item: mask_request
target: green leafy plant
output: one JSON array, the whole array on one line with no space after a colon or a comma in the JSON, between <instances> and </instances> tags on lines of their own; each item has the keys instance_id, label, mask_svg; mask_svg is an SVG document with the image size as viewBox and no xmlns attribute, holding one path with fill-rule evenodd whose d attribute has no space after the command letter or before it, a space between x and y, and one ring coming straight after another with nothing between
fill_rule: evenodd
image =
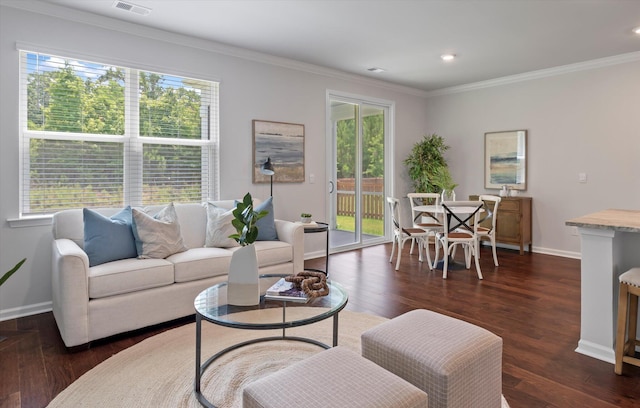
<instances>
[{"instance_id":1,"label":"green leafy plant","mask_svg":"<svg viewBox=\"0 0 640 408\"><path fill-rule=\"evenodd\" d=\"M300 217L301 216L303 218L311 218L312 216L312 214L306 213L301 213Z\"/></svg>"},{"instance_id":2,"label":"green leafy plant","mask_svg":"<svg viewBox=\"0 0 640 408\"><path fill-rule=\"evenodd\" d=\"M444 152L450 148L445 144L444 139L436 134L425 135L422 140L416 143L413 147L411 152L404 162L407 167L409 176L412 180L415 192L431 192L440 193L443 189L448 190L452 190L457 185L452 182L447 163L444 157Z\"/></svg>"},{"instance_id":3,"label":"green leafy plant","mask_svg":"<svg viewBox=\"0 0 640 408\"><path fill-rule=\"evenodd\" d=\"M23 264L26 261L26 257L19 262L10 270L3 275L0 279L0 286L5 283L5 281L19 269Z\"/></svg>"},{"instance_id":4,"label":"green leafy plant","mask_svg":"<svg viewBox=\"0 0 640 408\"><path fill-rule=\"evenodd\" d=\"M439 188L441 190L453 191L459 184L454 183L450 173L447 167L441 167L436 169L432 176L432 184Z\"/></svg>"},{"instance_id":5,"label":"green leafy plant","mask_svg":"<svg viewBox=\"0 0 640 408\"><path fill-rule=\"evenodd\" d=\"M242 246L246 246L254 243L258 235L258 230L256 223L259 219L267 215L268 211L264 210L259 212L254 211L253 200L251 194L247 193L241 202L239 202L233 212L234 219L232 220L232 224L238 233L228 236L237 241Z\"/></svg>"}]
</instances>

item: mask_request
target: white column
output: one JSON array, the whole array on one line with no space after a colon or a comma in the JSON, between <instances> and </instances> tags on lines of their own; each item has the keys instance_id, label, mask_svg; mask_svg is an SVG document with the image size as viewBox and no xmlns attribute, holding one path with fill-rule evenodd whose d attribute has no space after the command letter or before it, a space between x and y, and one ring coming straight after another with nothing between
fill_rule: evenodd
<instances>
[{"instance_id":1,"label":"white column","mask_svg":"<svg viewBox=\"0 0 640 408\"><path fill-rule=\"evenodd\" d=\"M614 275L617 280L614 263L614 243L615 231L598 229L579 228L581 239L581 330L578 346L575 351L610 363L615 363L614 345L615 333L614 304L613 300L618 291L614 291Z\"/></svg>"},{"instance_id":2,"label":"white column","mask_svg":"<svg viewBox=\"0 0 640 408\"><path fill-rule=\"evenodd\" d=\"M575 351L613 364L615 360L614 346L615 340L619 279L619 275L634 266L640 266L640 234L622 231L580 227L581 245L581 331L577 349Z\"/></svg>"}]
</instances>

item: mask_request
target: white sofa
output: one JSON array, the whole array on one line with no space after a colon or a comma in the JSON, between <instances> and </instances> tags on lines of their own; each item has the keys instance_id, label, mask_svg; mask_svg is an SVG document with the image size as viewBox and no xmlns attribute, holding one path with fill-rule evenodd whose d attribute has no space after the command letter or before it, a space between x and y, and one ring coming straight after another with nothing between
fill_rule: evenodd
<instances>
[{"instance_id":1,"label":"white sofa","mask_svg":"<svg viewBox=\"0 0 640 408\"><path fill-rule=\"evenodd\" d=\"M66 210L56 213L53 218L53 228L52 283L53 313L63 340L67 347L82 345L98 339L194 314L193 302L198 293L214 284L226 281L231 256L235 248L204 248L207 220L206 208L200 204L175 204L181 232L187 251L174 254L164 259L122 259L90 267L88 256L83 249L84 236L83 209ZM304 229L301 224L282 220L274 220L279 241L255 241L260 273L294 274L304 269ZM234 200L216 201L217 207L232 208ZM118 213L119 209L99 209L98 213L108 216Z\"/></svg>"}]
</instances>

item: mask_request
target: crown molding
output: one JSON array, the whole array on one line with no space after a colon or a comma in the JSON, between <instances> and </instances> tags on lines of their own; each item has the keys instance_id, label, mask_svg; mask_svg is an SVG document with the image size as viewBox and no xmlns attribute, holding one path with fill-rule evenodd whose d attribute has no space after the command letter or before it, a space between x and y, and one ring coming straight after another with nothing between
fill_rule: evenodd
<instances>
[{"instance_id":1,"label":"crown molding","mask_svg":"<svg viewBox=\"0 0 640 408\"><path fill-rule=\"evenodd\" d=\"M431 91L425 91L417 88L394 84L334 69L267 54L196 37L179 34L73 9L42 1L0 0L1 5L111 30L122 32L128 34L227 56L304 72L336 79L348 81L424 98L454 94L478 90L582 71L601 68L640 60L640 52L635 52L540 70Z\"/></svg>"},{"instance_id":2,"label":"crown molding","mask_svg":"<svg viewBox=\"0 0 640 408\"><path fill-rule=\"evenodd\" d=\"M349 81L424 98L428 92L416 88L394 84L338 70L246 49L232 46L226 44L149 27L66 7L41 1L1 0L0 5L14 8L75 22L146 38L223 55L314 74L336 79Z\"/></svg>"},{"instance_id":3,"label":"crown molding","mask_svg":"<svg viewBox=\"0 0 640 408\"><path fill-rule=\"evenodd\" d=\"M632 52L615 56L571 64L514 75L499 78L495 79L435 90L426 93L427 98L432 97L460 93L516 83L566 74L588 70L596 69L621 64L640 61L640 52Z\"/></svg>"}]
</instances>

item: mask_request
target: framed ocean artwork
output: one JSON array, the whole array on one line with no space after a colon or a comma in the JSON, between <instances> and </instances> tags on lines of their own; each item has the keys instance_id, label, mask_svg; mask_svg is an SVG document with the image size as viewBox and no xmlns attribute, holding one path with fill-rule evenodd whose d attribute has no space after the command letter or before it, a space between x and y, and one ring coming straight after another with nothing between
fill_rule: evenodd
<instances>
[{"instance_id":1,"label":"framed ocean artwork","mask_svg":"<svg viewBox=\"0 0 640 408\"><path fill-rule=\"evenodd\" d=\"M501 189L504 185L511 189L520 190L526 190L526 162L527 130L515 130L511 131L489 132L485 134L485 189Z\"/></svg>"},{"instance_id":2,"label":"framed ocean artwork","mask_svg":"<svg viewBox=\"0 0 640 408\"><path fill-rule=\"evenodd\" d=\"M288 123L259 120L253 120L253 183L270 183L270 176L261 173L261 167L269 158L273 167L273 182L305 182L305 168L304 164L305 154L305 128L303 124Z\"/></svg>"}]
</instances>

